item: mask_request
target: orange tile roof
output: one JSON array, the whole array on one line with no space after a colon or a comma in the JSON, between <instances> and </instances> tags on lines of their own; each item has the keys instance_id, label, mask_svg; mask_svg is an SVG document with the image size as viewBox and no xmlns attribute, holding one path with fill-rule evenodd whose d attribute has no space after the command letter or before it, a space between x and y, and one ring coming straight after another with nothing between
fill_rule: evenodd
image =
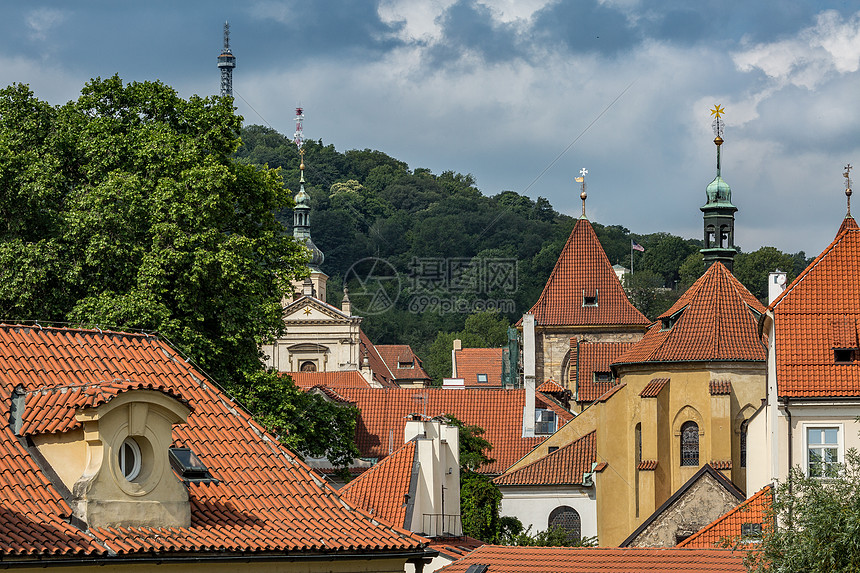
<instances>
[{"instance_id":1,"label":"orange tile roof","mask_svg":"<svg viewBox=\"0 0 860 573\"><path fill-rule=\"evenodd\" d=\"M576 223L538 300L530 310L539 326L632 325L647 326L650 321L630 303L589 221L581 217ZM583 306L583 296L596 296L597 306Z\"/></svg>"},{"instance_id":2,"label":"orange tile roof","mask_svg":"<svg viewBox=\"0 0 860 573\"><path fill-rule=\"evenodd\" d=\"M475 549L484 545L483 541L467 536L452 538L431 538L428 548L439 551L441 556L443 555L453 560L459 559Z\"/></svg>"},{"instance_id":3,"label":"orange tile roof","mask_svg":"<svg viewBox=\"0 0 860 573\"><path fill-rule=\"evenodd\" d=\"M453 353L457 364L457 378L464 378L465 386L502 387L502 370L503 348L464 348ZM487 375L487 383L478 383L477 378L478 373Z\"/></svg>"},{"instance_id":4,"label":"orange tile roof","mask_svg":"<svg viewBox=\"0 0 860 573\"><path fill-rule=\"evenodd\" d=\"M309 389L318 386L324 386L330 388L339 388L350 387L357 388L362 387L367 388L371 386L365 379L359 371L353 370L348 371L332 372L283 372L291 377L298 387L305 389Z\"/></svg>"},{"instance_id":5,"label":"orange tile roof","mask_svg":"<svg viewBox=\"0 0 860 573\"><path fill-rule=\"evenodd\" d=\"M22 418L22 426L19 435L65 432L83 425L74 416L76 411L85 408L97 407L108 402L119 394L132 390L144 389L160 391L188 405L187 401L178 394L176 390L153 381L141 382L130 380L113 380L90 384L71 386L40 387L25 394L25 412Z\"/></svg>"},{"instance_id":6,"label":"orange tile roof","mask_svg":"<svg viewBox=\"0 0 860 573\"><path fill-rule=\"evenodd\" d=\"M670 378L653 378L643 389L639 395L644 398L654 398L658 396L666 384L670 382Z\"/></svg>"},{"instance_id":7,"label":"orange tile roof","mask_svg":"<svg viewBox=\"0 0 860 573\"><path fill-rule=\"evenodd\" d=\"M421 380L430 381L430 377L423 368L422 362L415 354L409 345L397 344L399 345L375 345L379 354L396 380ZM410 363L414 366L407 368L399 368L400 363Z\"/></svg>"},{"instance_id":8,"label":"orange tile roof","mask_svg":"<svg viewBox=\"0 0 860 573\"><path fill-rule=\"evenodd\" d=\"M397 526L408 528L410 524L406 523L407 505L404 501L404 496L409 493L413 469L416 459L416 444L413 439L340 489L338 493L349 502L368 511L376 518Z\"/></svg>"},{"instance_id":9,"label":"orange tile roof","mask_svg":"<svg viewBox=\"0 0 860 573\"><path fill-rule=\"evenodd\" d=\"M765 361L766 349L758 334L757 317L749 308L753 309L758 313L765 313L765 308L720 262L716 262L687 290L671 308L662 314L641 340L616 360L614 364L660 362L715 361ZM675 315L677 319L672 327L663 329L663 319L670 320Z\"/></svg>"},{"instance_id":10,"label":"orange tile roof","mask_svg":"<svg viewBox=\"0 0 860 573\"><path fill-rule=\"evenodd\" d=\"M262 553L305 552L340 552L369 554L375 551L410 551L422 547L422 539L403 529L379 525L364 511L351 508L300 460L271 437L197 369L158 337L124 333L0 325L0 403L8 404L17 385L29 393L45 387L89 387L102 381L129 380L185 398L193 409L186 423L173 427L173 442L191 447L219 482L188 485L191 508L191 526L168 528L90 528L86 534L67 523L72 511L4 424L0 429L0 554L128 554L222 552ZM24 413L31 431L51 427L45 419L62 410L50 407Z\"/></svg>"},{"instance_id":11,"label":"orange tile roof","mask_svg":"<svg viewBox=\"0 0 860 573\"><path fill-rule=\"evenodd\" d=\"M542 458L526 465L512 472L501 475L493 480L495 484L500 486L517 485L583 485L583 475L592 471L592 465L597 461L596 440L596 430L570 443Z\"/></svg>"},{"instance_id":12,"label":"orange tile roof","mask_svg":"<svg viewBox=\"0 0 860 573\"><path fill-rule=\"evenodd\" d=\"M849 229L856 229L860 228L855 219L851 215L847 215L843 220L837 233L837 237L842 231Z\"/></svg>"},{"instance_id":13,"label":"orange tile roof","mask_svg":"<svg viewBox=\"0 0 860 573\"><path fill-rule=\"evenodd\" d=\"M562 393L566 390L562 387L552 379L548 379L547 381L542 384L536 389L538 392L549 393Z\"/></svg>"},{"instance_id":14,"label":"orange tile roof","mask_svg":"<svg viewBox=\"0 0 860 573\"><path fill-rule=\"evenodd\" d=\"M730 380L709 380L709 393L712 395L731 395L732 386Z\"/></svg>"},{"instance_id":15,"label":"orange tile roof","mask_svg":"<svg viewBox=\"0 0 860 573\"><path fill-rule=\"evenodd\" d=\"M483 437L494 446L489 455L495 462L480 468L481 473L499 474L543 441L545 437L522 438L522 414L525 403L525 390L416 388L398 388L370 389L350 388L336 390L338 395L356 404L360 411L356 432L356 443L363 457L382 459L389 454L389 445L396 447L403 439L407 414L418 413L433 417L449 413L466 424L479 426L485 430ZM559 427L571 419L571 414L550 400L537 395L535 402L537 407L549 408L556 412Z\"/></svg>"},{"instance_id":16,"label":"orange tile roof","mask_svg":"<svg viewBox=\"0 0 860 573\"><path fill-rule=\"evenodd\" d=\"M857 340L857 332L860 326L860 230L855 225L844 230L786 289L770 306L773 311L776 358L776 376L779 395L791 397L860 397L860 351L854 350L854 360L849 363L836 363L834 349Z\"/></svg>"},{"instance_id":17,"label":"orange tile roof","mask_svg":"<svg viewBox=\"0 0 860 573\"><path fill-rule=\"evenodd\" d=\"M676 573L680 571L708 571L716 573L746 573L743 563L745 552L719 549L600 548L550 547L534 547L483 545L461 559L439 570L439 573L465 573L471 565L487 565L486 573L605 573L614 572L637 573Z\"/></svg>"},{"instance_id":18,"label":"orange tile roof","mask_svg":"<svg viewBox=\"0 0 860 573\"><path fill-rule=\"evenodd\" d=\"M576 398L578 402L590 402L595 400L616 384L617 380L613 377L611 381L599 382L595 380L594 372L611 372L610 364L635 344L631 342L598 342L580 341L577 346L576 389L577 389ZM572 374L575 369L571 369Z\"/></svg>"},{"instance_id":19,"label":"orange tile roof","mask_svg":"<svg viewBox=\"0 0 860 573\"><path fill-rule=\"evenodd\" d=\"M693 535L678 544L678 548L702 548L721 547L727 544L731 545L741 540L743 524L752 523L765 525L768 521L768 515L772 498L772 486L767 486L760 491Z\"/></svg>"},{"instance_id":20,"label":"orange tile roof","mask_svg":"<svg viewBox=\"0 0 860 573\"><path fill-rule=\"evenodd\" d=\"M658 465L658 460L641 460L637 466L637 470L649 471L655 471Z\"/></svg>"},{"instance_id":21,"label":"orange tile roof","mask_svg":"<svg viewBox=\"0 0 860 573\"><path fill-rule=\"evenodd\" d=\"M384 387L396 387L395 377L383 359L378 350L363 331L359 328L359 347L360 355L359 360L363 363L364 358L367 357L369 366L372 371L373 379Z\"/></svg>"}]
</instances>

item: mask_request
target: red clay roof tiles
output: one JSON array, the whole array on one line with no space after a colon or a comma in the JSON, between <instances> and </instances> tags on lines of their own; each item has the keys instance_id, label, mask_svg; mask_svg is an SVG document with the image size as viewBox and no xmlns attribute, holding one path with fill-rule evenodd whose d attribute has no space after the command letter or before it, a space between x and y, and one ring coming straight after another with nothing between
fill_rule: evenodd
<instances>
[{"instance_id":1,"label":"red clay roof tiles","mask_svg":"<svg viewBox=\"0 0 860 573\"><path fill-rule=\"evenodd\" d=\"M542 458L526 465L512 472L501 475L493 480L495 484L500 486L521 485L583 485L583 475L592 471L592 464L597 461L596 442L596 430L564 446Z\"/></svg>"},{"instance_id":2,"label":"red clay roof tiles","mask_svg":"<svg viewBox=\"0 0 860 573\"><path fill-rule=\"evenodd\" d=\"M857 330L860 325L860 251L860 232L854 223L840 233L828 247L802 272L770 306L773 311L778 395L793 397L860 397L860 353L855 348L853 360L846 363L837 363L834 349L857 340Z\"/></svg>"},{"instance_id":3,"label":"red clay roof tiles","mask_svg":"<svg viewBox=\"0 0 860 573\"><path fill-rule=\"evenodd\" d=\"M536 390L539 392L548 393L562 393L566 390L552 379L549 379L538 387Z\"/></svg>"},{"instance_id":4,"label":"red clay roof tiles","mask_svg":"<svg viewBox=\"0 0 860 573\"><path fill-rule=\"evenodd\" d=\"M323 386L334 389L347 387L358 388L369 388L370 384L365 379L359 371L355 370L350 371L328 372L283 372L291 377L298 387L308 389L319 386Z\"/></svg>"},{"instance_id":5,"label":"red clay roof tiles","mask_svg":"<svg viewBox=\"0 0 860 573\"><path fill-rule=\"evenodd\" d=\"M693 535L678 544L678 548L703 548L722 547L726 543L732 545L738 542L742 542L742 525L748 523L766 525L770 508L772 492L771 486L767 486L760 491Z\"/></svg>"},{"instance_id":6,"label":"red clay roof tiles","mask_svg":"<svg viewBox=\"0 0 860 573\"><path fill-rule=\"evenodd\" d=\"M464 348L454 351L457 368L457 378L464 379L465 386L502 387L502 364L503 348ZM483 374L487 377L486 382L478 382L477 374Z\"/></svg>"},{"instance_id":7,"label":"red clay roof tiles","mask_svg":"<svg viewBox=\"0 0 860 573\"><path fill-rule=\"evenodd\" d=\"M660 362L715 361L765 361L766 349L758 336L757 317L751 309L760 314L766 310L761 304L720 262L716 262L687 290L671 308L662 314L641 340L616 360L615 364Z\"/></svg>"},{"instance_id":8,"label":"red clay roof tiles","mask_svg":"<svg viewBox=\"0 0 860 573\"><path fill-rule=\"evenodd\" d=\"M668 378L653 378L643 389L639 395L644 398L656 398L665 386L671 380Z\"/></svg>"},{"instance_id":9,"label":"red clay roof tiles","mask_svg":"<svg viewBox=\"0 0 860 573\"><path fill-rule=\"evenodd\" d=\"M351 508L305 465L266 433L197 370L157 337L122 333L3 325L0 330L0 403L9 404L14 388L20 384L29 393L48 385L89 386L105 380L133 378L152 388L162 388L189 401L193 409L186 424L174 426L173 441L191 447L220 483L188 484L191 507L191 526L179 528L92 528L85 534L67 522L72 511L6 426L0 427L0 554L76 554L223 551L251 552L367 552L420 549L424 541L403 529L379 525L363 510Z\"/></svg>"},{"instance_id":10,"label":"red clay roof tiles","mask_svg":"<svg viewBox=\"0 0 860 573\"><path fill-rule=\"evenodd\" d=\"M650 322L629 301L589 221L582 217L576 223L538 300L529 312L534 314L537 326L636 325L646 326ZM584 296L596 297L596 305L586 306L583 301Z\"/></svg>"},{"instance_id":11,"label":"red clay roof tiles","mask_svg":"<svg viewBox=\"0 0 860 573\"><path fill-rule=\"evenodd\" d=\"M485 573L605 573L614 572L637 573L676 573L680 571L692 571L722 573L738 573L747 572L742 562L746 552L723 549L675 549L536 547L484 545L457 561L439 570L440 573L465 573L471 565L482 564L488 566Z\"/></svg>"},{"instance_id":12,"label":"red clay roof tiles","mask_svg":"<svg viewBox=\"0 0 860 573\"><path fill-rule=\"evenodd\" d=\"M633 343L629 342L596 342L582 341L577 344L576 379L576 400L582 402L590 402L595 400L615 385L617 381L612 375L608 381L597 381L595 373L611 373L610 364L632 347ZM571 374L575 371L572 367Z\"/></svg>"},{"instance_id":13,"label":"red clay roof tiles","mask_svg":"<svg viewBox=\"0 0 860 573\"><path fill-rule=\"evenodd\" d=\"M714 380L709 380L709 393L712 395L730 395L732 389L731 380Z\"/></svg>"},{"instance_id":14,"label":"red clay roof tiles","mask_svg":"<svg viewBox=\"0 0 860 573\"><path fill-rule=\"evenodd\" d=\"M648 471L655 471L658 465L658 460L641 460L637 466L637 470Z\"/></svg>"},{"instance_id":15,"label":"red clay roof tiles","mask_svg":"<svg viewBox=\"0 0 860 573\"><path fill-rule=\"evenodd\" d=\"M339 494L349 502L368 511L375 517L388 523L406 528L410 525L405 522L407 507L403 497L409 493L413 467L416 462L416 442L412 440L401 447L339 490Z\"/></svg>"},{"instance_id":16,"label":"red clay roof tiles","mask_svg":"<svg viewBox=\"0 0 860 573\"><path fill-rule=\"evenodd\" d=\"M421 361L414 353L410 345L375 345L379 354L396 380L423 380L429 382L430 378L424 369Z\"/></svg>"},{"instance_id":17,"label":"red clay roof tiles","mask_svg":"<svg viewBox=\"0 0 860 573\"><path fill-rule=\"evenodd\" d=\"M496 461L479 469L481 473L500 474L534 447L543 441L545 437L522 438L522 414L525 403L525 389L504 390L421 388L396 388L374 389L349 388L336 390L338 395L356 404L360 411L356 432L356 443L363 457L383 459L403 440L407 415L414 413L426 414L429 418L449 413L468 425L476 425L486 430L483 436L494 446L488 455ZM553 402L538 395L535 402L537 407L549 408L556 412L559 427L571 419L571 414Z\"/></svg>"}]
</instances>

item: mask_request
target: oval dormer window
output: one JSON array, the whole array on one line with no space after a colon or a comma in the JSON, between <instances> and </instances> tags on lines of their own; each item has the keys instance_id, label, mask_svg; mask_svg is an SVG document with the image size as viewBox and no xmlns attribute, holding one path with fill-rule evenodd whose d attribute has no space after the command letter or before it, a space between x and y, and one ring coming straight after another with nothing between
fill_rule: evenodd
<instances>
[{"instance_id":1,"label":"oval dormer window","mask_svg":"<svg viewBox=\"0 0 860 573\"><path fill-rule=\"evenodd\" d=\"M129 437L125 439L119 451L119 467L122 474L126 480L131 481L139 475L141 467L141 454L140 449L137 443L134 439Z\"/></svg>"}]
</instances>

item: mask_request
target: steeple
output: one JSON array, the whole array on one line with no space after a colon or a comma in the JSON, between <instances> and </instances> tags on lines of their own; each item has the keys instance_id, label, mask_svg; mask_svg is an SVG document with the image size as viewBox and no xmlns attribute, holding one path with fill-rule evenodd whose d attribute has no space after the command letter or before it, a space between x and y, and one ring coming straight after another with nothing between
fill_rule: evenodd
<instances>
[{"instance_id":1,"label":"steeple","mask_svg":"<svg viewBox=\"0 0 860 573\"><path fill-rule=\"evenodd\" d=\"M846 229L854 229L858 228L857 223L851 214L851 208L850 201L852 194L850 172L853 167L849 163L845 168L843 175L846 181L846 186L845 193L847 201L847 213L837 233L837 235Z\"/></svg>"},{"instance_id":2,"label":"steeple","mask_svg":"<svg viewBox=\"0 0 860 573\"><path fill-rule=\"evenodd\" d=\"M587 219L585 209L585 204L587 197L586 189L585 176L589 171L585 168L580 169L580 177L576 177L575 181L581 184L581 192L580 196L582 203L582 213L580 219Z\"/></svg>"},{"instance_id":3,"label":"steeple","mask_svg":"<svg viewBox=\"0 0 860 573\"><path fill-rule=\"evenodd\" d=\"M734 214L738 208L731 203L731 187L721 178L721 150L723 130L724 125L721 118L725 111L720 105L716 105L710 112L715 118L712 125L716 136L714 140L717 150L717 170L716 177L707 187L706 191L707 203L699 209L703 212L704 228L704 247L701 251L703 255L706 268L710 267L715 261L720 261L731 271L733 267L733 260L737 251L734 247Z\"/></svg>"},{"instance_id":4,"label":"steeple","mask_svg":"<svg viewBox=\"0 0 860 573\"><path fill-rule=\"evenodd\" d=\"M311 251L311 258L308 265L311 272L311 278L317 298L325 301L327 276L320 268L324 260L324 253L312 242L310 228L310 213L311 209L310 198L304 187L305 182L304 173L305 166L304 162L303 135L303 111L302 107L296 107L296 131L294 135L294 142L298 147L300 155L300 189L294 198L295 202L293 228L293 234L295 239L306 246Z\"/></svg>"}]
</instances>

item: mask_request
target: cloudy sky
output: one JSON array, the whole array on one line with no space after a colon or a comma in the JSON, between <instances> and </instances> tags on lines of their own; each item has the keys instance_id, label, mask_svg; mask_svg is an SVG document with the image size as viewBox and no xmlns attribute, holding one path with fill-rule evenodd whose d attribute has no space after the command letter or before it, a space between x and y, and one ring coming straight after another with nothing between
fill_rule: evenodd
<instances>
[{"instance_id":1,"label":"cloudy sky","mask_svg":"<svg viewBox=\"0 0 860 573\"><path fill-rule=\"evenodd\" d=\"M696 2L627 0L321 0L175 1L117 2L109 0L33 1L5 3L0 28L0 84L27 82L40 98L59 104L74 98L88 78L118 74L125 80L159 79L175 87L182 96L217 94L220 78L216 67L225 19L231 22L236 106L247 123L264 123L291 135L295 105L305 107L305 135L341 149L376 148L416 167L473 174L485 195L509 190L548 198L557 210L575 215L580 211L579 190L573 180L582 167L588 168L588 215L593 221L624 226L637 233L661 231L699 238L706 187L716 173L710 108L719 103L726 109L722 175L733 188L737 241L746 252L764 245L815 255L830 242L845 212L843 166L860 160L860 1L821 0Z\"/></svg>"}]
</instances>

